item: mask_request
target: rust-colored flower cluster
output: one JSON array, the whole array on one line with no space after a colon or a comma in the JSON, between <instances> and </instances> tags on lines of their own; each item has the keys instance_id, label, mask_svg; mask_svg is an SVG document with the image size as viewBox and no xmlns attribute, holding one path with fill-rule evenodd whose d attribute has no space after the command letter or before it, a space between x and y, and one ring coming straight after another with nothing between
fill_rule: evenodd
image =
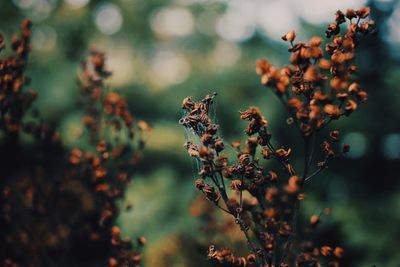
<instances>
[{"instance_id":1,"label":"rust-colored flower cluster","mask_svg":"<svg viewBox=\"0 0 400 267\"><path fill-rule=\"evenodd\" d=\"M133 168L141 158L141 151L145 145L141 133L151 131L149 126L144 120L134 124L133 117L127 106L126 99L115 91L108 91L103 80L112 74L105 69L105 54L93 50L88 60L84 62L80 83L80 91L82 95L85 111L83 122L86 127L92 149L86 149L74 148L70 154L69 161L74 167L70 175L78 179L85 177L90 185L89 189L96 198L98 223L101 227L101 231L94 229L90 235L96 239L103 232L111 233L110 242L114 251L109 259L109 267L128 265L132 266L138 266L141 260L141 255L132 248L132 244L129 238L121 238L119 228L113 224L119 213L116 201L123 196L124 191L130 180L133 173ZM137 243L144 246L144 238L139 238Z\"/></svg>"},{"instance_id":2,"label":"rust-colored flower cluster","mask_svg":"<svg viewBox=\"0 0 400 267\"><path fill-rule=\"evenodd\" d=\"M266 60L258 60L256 72L261 76L261 80L264 85L273 87L275 92L288 108L295 123L304 136L309 136L315 131L322 129L332 121L351 114L357 108L359 103L365 102L369 96L358 83L353 80L353 75L357 69L354 63L354 54L357 47L364 37L374 32L374 21L366 19L369 14L369 8L364 7L359 10L348 10L344 13L337 10L335 22L328 25L326 32L328 42L325 46L325 54L322 48L322 38L314 37L307 42L300 42L294 43L296 36L295 32L289 32L281 38L290 43L291 65L280 69L274 67Z\"/></svg>"},{"instance_id":3,"label":"rust-colored flower cluster","mask_svg":"<svg viewBox=\"0 0 400 267\"><path fill-rule=\"evenodd\" d=\"M247 257L236 257L230 249L217 250L211 245L208 257L226 266L338 266L344 252L343 248L332 245L317 245L312 242L310 233L320 221L322 215L331 212L326 209L318 215L312 215L307 226L298 229L297 225L300 203L304 198L304 184L325 169L333 159L349 151L349 145L338 146L339 130L333 130L326 137L323 129L333 120L349 115L357 109L357 105L367 99L367 94L353 79L352 74L357 70L354 61L354 53L362 38L372 32L374 21L365 19L369 14L369 8L361 8L359 11L347 10L345 14L340 11L336 12L336 22L329 25L326 34L328 41L324 52L321 47L323 39L316 37L305 43L293 43L296 37L295 32L290 32L281 38L290 43L291 65L280 69L273 67L265 60L257 61L257 70L263 84L271 87L288 110L291 117L288 121L292 122L300 133L304 146L304 165L295 168L290 158L294 152L290 147L276 146L268 127L268 123L257 107L252 107L240 113L241 119L248 122L245 131L247 138L245 144L235 142L231 144L236 151L236 161L229 163L226 146L218 133L218 127L210 116L215 95L207 96L202 101L196 101L191 97L184 98L182 105L185 113L180 122L186 129L198 137L188 141L184 145L190 155L199 162L199 177L195 182L195 187L203 193L207 199L224 212L231 215L245 236L250 252ZM347 18L349 22L345 34L340 35Z\"/></svg>"},{"instance_id":4,"label":"rust-colored flower cluster","mask_svg":"<svg viewBox=\"0 0 400 267\"><path fill-rule=\"evenodd\" d=\"M30 79L24 75L28 55L31 49L30 40L31 32L30 34L31 23L29 20L25 20L21 25L21 33L13 37L11 47L14 52L14 55L0 59L0 129L9 132L18 132L21 127L21 119L32 103L36 96L36 92L29 90L24 90L24 86L29 85ZM5 40L0 33L0 52L6 48Z\"/></svg>"},{"instance_id":5,"label":"rust-colored flower cluster","mask_svg":"<svg viewBox=\"0 0 400 267\"><path fill-rule=\"evenodd\" d=\"M6 58L0 58L0 108L1 122L0 129L5 142L0 144L1 153L0 158L1 179L0 190L0 224L1 228L0 241L0 265L9 267L28 266L139 266L141 261L140 249L146 242L143 236L134 242L122 235L120 229L115 225L119 210L117 204L132 176L135 165L141 158L141 151L144 145L142 133L151 130L145 121L135 122L124 97L116 92L108 91L103 79L111 74L105 70L105 56L98 52L92 52L90 59L85 65L81 80L81 90L84 100L85 115L83 121L87 128L89 138L81 137L80 147L71 150L61 145L59 133L50 126L42 122L24 120L24 115L33 99L32 94L24 92L23 88L29 81L25 74L30 46L29 39L31 22L23 21L21 28L21 37L13 39L12 46L14 53ZM29 146L20 141L22 133L33 139ZM5 48L3 37L0 36L0 50Z\"/></svg>"}]
</instances>

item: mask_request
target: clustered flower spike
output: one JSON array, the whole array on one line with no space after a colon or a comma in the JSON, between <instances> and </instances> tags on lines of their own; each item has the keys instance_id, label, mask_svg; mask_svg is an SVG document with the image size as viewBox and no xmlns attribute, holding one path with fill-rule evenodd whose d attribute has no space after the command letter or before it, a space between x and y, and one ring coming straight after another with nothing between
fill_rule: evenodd
<instances>
[{"instance_id":1,"label":"clustered flower spike","mask_svg":"<svg viewBox=\"0 0 400 267\"><path fill-rule=\"evenodd\" d=\"M123 236L119 227L115 225L119 212L117 201L123 196L126 186L130 181L144 145L143 134L151 129L145 121L134 121L124 96L107 88L104 83L104 79L112 74L105 69L105 55L93 50L90 57L85 63L80 81L82 99L81 103L85 112L83 123L86 127L88 138L84 135L78 144L83 147L65 148L60 141L60 134L51 127L37 118L40 114L29 120L24 117L35 95L29 91L24 90L29 81L25 74L30 48L30 21L23 21L21 28L21 34L13 38L11 47L13 51L9 56L0 58L0 133L4 135L6 142L1 142L0 167L2 171L2 182L0 196L0 225L2 225L0 266L36 266L89 265L114 267L127 266L139 267L143 255L138 251L146 242L142 236L135 243ZM19 139L21 131L30 136L33 141L29 146L25 146ZM0 35L0 53L5 47L4 38ZM116 135L127 137L118 141Z\"/></svg>"},{"instance_id":2,"label":"clustered flower spike","mask_svg":"<svg viewBox=\"0 0 400 267\"><path fill-rule=\"evenodd\" d=\"M73 168L72 175L76 177L89 176L95 193L101 199L98 203L101 210L98 220L103 232L108 230L111 234L110 242L114 252L109 258L109 267L123 266L128 263L134 266L139 266L142 257L140 253L132 249L132 243L130 239L121 237L119 228L112 224L118 216L117 200L123 196L124 191L130 180L133 173L133 168L141 158L141 151L144 145L143 133L152 130L144 120L135 123L125 98L118 93L110 90L104 85L104 80L110 76L111 72L106 69L105 62L105 54L96 50L91 50L89 59L84 62L82 74L80 78L80 90L84 109L86 113L83 117L83 122L86 127L90 142L96 149L87 151L75 147L71 152L69 160ZM115 134L120 135L124 134L129 142L115 142L114 138ZM145 245L145 238L139 238L139 245Z\"/></svg>"},{"instance_id":3,"label":"clustered flower spike","mask_svg":"<svg viewBox=\"0 0 400 267\"><path fill-rule=\"evenodd\" d=\"M36 97L37 93L32 90L24 90L24 87L30 84L30 80L24 73L26 66L28 56L31 50L30 38L31 34L30 29L32 24L30 20L26 20L21 23L20 34L13 37L11 47L15 55L4 58L0 58L0 129L12 133L16 133L20 131L22 127L21 122L23 116L29 108ZM0 52L7 47L3 37L0 33Z\"/></svg>"}]
</instances>

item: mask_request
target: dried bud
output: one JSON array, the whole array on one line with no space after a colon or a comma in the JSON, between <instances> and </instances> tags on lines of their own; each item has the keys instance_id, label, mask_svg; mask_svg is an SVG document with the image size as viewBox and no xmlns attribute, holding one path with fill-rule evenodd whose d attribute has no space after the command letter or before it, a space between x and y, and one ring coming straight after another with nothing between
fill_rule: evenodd
<instances>
[{"instance_id":1,"label":"dried bud","mask_svg":"<svg viewBox=\"0 0 400 267\"><path fill-rule=\"evenodd\" d=\"M204 186L204 180L202 179L197 179L195 182L195 186L198 190L202 190Z\"/></svg>"},{"instance_id":2,"label":"dried bud","mask_svg":"<svg viewBox=\"0 0 400 267\"><path fill-rule=\"evenodd\" d=\"M312 215L310 218L310 223L311 225L315 225L319 223L320 219L321 218L317 215Z\"/></svg>"},{"instance_id":3,"label":"dried bud","mask_svg":"<svg viewBox=\"0 0 400 267\"><path fill-rule=\"evenodd\" d=\"M335 20L337 24L340 24L345 22L345 16L342 11L338 10L336 13L336 17Z\"/></svg>"},{"instance_id":4,"label":"dried bud","mask_svg":"<svg viewBox=\"0 0 400 267\"><path fill-rule=\"evenodd\" d=\"M330 136L333 141L338 141L339 137L339 132L338 130L334 130L330 132Z\"/></svg>"},{"instance_id":5,"label":"dried bud","mask_svg":"<svg viewBox=\"0 0 400 267\"><path fill-rule=\"evenodd\" d=\"M198 157L200 156L199 152L199 148L194 144L191 142L189 141L184 144L184 148L188 151L188 154L192 157Z\"/></svg>"},{"instance_id":6,"label":"dried bud","mask_svg":"<svg viewBox=\"0 0 400 267\"><path fill-rule=\"evenodd\" d=\"M299 195L298 193L297 200L302 201L305 199L305 195L302 193L300 193Z\"/></svg>"},{"instance_id":7,"label":"dried bud","mask_svg":"<svg viewBox=\"0 0 400 267\"><path fill-rule=\"evenodd\" d=\"M286 34L287 35L282 36L282 38L284 41L293 42L295 40L296 36L296 35L295 31L291 31Z\"/></svg>"},{"instance_id":8,"label":"dried bud","mask_svg":"<svg viewBox=\"0 0 400 267\"><path fill-rule=\"evenodd\" d=\"M367 101L368 97L368 96L367 92L363 91L359 91L361 92L358 92L357 97L356 95L357 99L361 102L363 102Z\"/></svg>"},{"instance_id":9,"label":"dried bud","mask_svg":"<svg viewBox=\"0 0 400 267\"><path fill-rule=\"evenodd\" d=\"M331 68L331 62L329 60L325 59L320 59L318 63L318 66L322 69L323 69L327 70Z\"/></svg>"},{"instance_id":10,"label":"dried bud","mask_svg":"<svg viewBox=\"0 0 400 267\"><path fill-rule=\"evenodd\" d=\"M333 23L329 24L325 33L326 33L326 37L329 38L333 35L335 35L339 33L340 32L340 28L337 23Z\"/></svg>"},{"instance_id":11,"label":"dried bud","mask_svg":"<svg viewBox=\"0 0 400 267\"><path fill-rule=\"evenodd\" d=\"M369 16L370 12L370 8L368 7L362 7L362 8L356 11L356 13L360 18L364 19Z\"/></svg>"},{"instance_id":12,"label":"dried bud","mask_svg":"<svg viewBox=\"0 0 400 267\"><path fill-rule=\"evenodd\" d=\"M310 82L314 82L318 80L319 74L318 70L317 69L314 65L310 65L307 69L305 73L304 74L304 80Z\"/></svg>"},{"instance_id":13,"label":"dried bud","mask_svg":"<svg viewBox=\"0 0 400 267\"><path fill-rule=\"evenodd\" d=\"M217 125L213 124L208 126L206 131L208 134L215 135L217 133L218 127Z\"/></svg>"},{"instance_id":14,"label":"dried bud","mask_svg":"<svg viewBox=\"0 0 400 267\"><path fill-rule=\"evenodd\" d=\"M332 248L328 246L324 246L320 248L322 249L320 250L322 255L326 257L330 255L331 255L332 249Z\"/></svg>"},{"instance_id":15,"label":"dried bud","mask_svg":"<svg viewBox=\"0 0 400 267\"><path fill-rule=\"evenodd\" d=\"M264 128L262 128L259 132L258 134L257 141L259 145L263 146L267 145L268 142L271 138L271 134Z\"/></svg>"},{"instance_id":16,"label":"dried bud","mask_svg":"<svg viewBox=\"0 0 400 267\"><path fill-rule=\"evenodd\" d=\"M354 9L347 9L345 13L346 18L350 19L350 20L357 17L357 15Z\"/></svg>"},{"instance_id":17,"label":"dried bud","mask_svg":"<svg viewBox=\"0 0 400 267\"><path fill-rule=\"evenodd\" d=\"M278 156L282 158L286 158L290 157L291 153L291 148L290 148L286 150L282 148L281 149L277 149L275 152L277 155Z\"/></svg>"},{"instance_id":18,"label":"dried bud","mask_svg":"<svg viewBox=\"0 0 400 267\"><path fill-rule=\"evenodd\" d=\"M215 148L216 152L220 152L225 149L225 146L223 141L221 140L217 140L215 143Z\"/></svg>"},{"instance_id":19,"label":"dried bud","mask_svg":"<svg viewBox=\"0 0 400 267\"><path fill-rule=\"evenodd\" d=\"M194 102L192 98L193 97L186 97L182 102L182 108L188 110L189 110L193 108L195 103Z\"/></svg>"},{"instance_id":20,"label":"dried bud","mask_svg":"<svg viewBox=\"0 0 400 267\"><path fill-rule=\"evenodd\" d=\"M348 153L350 150L350 145L346 144L343 144L342 148L342 152L344 153Z\"/></svg>"},{"instance_id":21,"label":"dried bud","mask_svg":"<svg viewBox=\"0 0 400 267\"><path fill-rule=\"evenodd\" d=\"M263 59L256 61L256 73L259 75L263 75L270 72L270 70L271 66L267 60Z\"/></svg>"},{"instance_id":22,"label":"dried bud","mask_svg":"<svg viewBox=\"0 0 400 267\"><path fill-rule=\"evenodd\" d=\"M340 110L338 106L331 104L326 104L324 107L324 112L330 116L331 118L336 119L340 117Z\"/></svg>"},{"instance_id":23,"label":"dried bud","mask_svg":"<svg viewBox=\"0 0 400 267\"><path fill-rule=\"evenodd\" d=\"M241 180L235 179L237 180L233 180L231 183L231 188L236 191L240 191L244 189L243 186L243 184Z\"/></svg>"},{"instance_id":24,"label":"dried bud","mask_svg":"<svg viewBox=\"0 0 400 267\"><path fill-rule=\"evenodd\" d=\"M239 148L241 144L241 142L239 141L235 141L231 143L231 146L234 148Z\"/></svg>"},{"instance_id":25,"label":"dried bud","mask_svg":"<svg viewBox=\"0 0 400 267\"><path fill-rule=\"evenodd\" d=\"M120 234L120 228L117 226L113 226L111 229L111 234L113 238L119 238Z\"/></svg>"},{"instance_id":26,"label":"dried bud","mask_svg":"<svg viewBox=\"0 0 400 267\"><path fill-rule=\"evenodd\" d=\"M208 184L205 184L203 190L202 190L203 192L210 201L214 202L218 202L218 201L220 198L221 197L219 193L215 191L214 187Z\"/></svg>"},{"instance_id":27,"label":"dried bud","mask_svg":"<svg viewBox=\"0 0 400 267\"><path fill-rule=\"evenodd\" d=\"M263 155L264 159L270 159L273 154L273 152L267 148L263 148L261 151L262 155Z\"/></svg>"},{"instance_id":28,"label":"dried bud","mask_svg":"<svg viewBox=\"0 0 400 267\"><path fill-rule=\"evenodd\" d=\"M289 178L288 185L286 187L286 191L289 193L293 193L297 192L299 188L298 189L298 185L300 181L300 180L298 176L292 176Z\"/></svg>"},{"instance_id":29,"label":"dried bud","mask_svg":"<svg viewBox=\"0 0 400 267\"><path fill-rule=\"evenodd\" d=\"M137 242L140 246L144 246L147 242L146 239L142 236L143 237L139 237L137 240Z\"/></svg>"},{"instance_id":30,"label":"dried bud","mask_svg":"<svg viewBox=\"0 0 400 267\"><path fill-rule=\"evenodd\" d=\"M201 138L201 142L204 143L202 144L206 146L210 144L210 143L213 139L213 135L209 134L205 133L207 134L204 134Z\"/></svg>"},{"instance_id":31,"label":"dried bud","mask_svg":"<svg viewBox=\"0 0 400 267\"><path fill-rule=\"evenodd\" d=\"M357 103L354 101L350 99L349 99L345 107L346 113L348 115L353 112L353 111L357 109Z\"/></svg>"},{"instance_id":32,"label":"dried bud","mask_svg":"<svg viewBox=\"0 0 400 267\"><path fill-rule=\"evenodd\" d=\"M342 258L344 254L344 252L343 248L339 247L336 247L333 252L335 256L336 257L338 258Z\"/></svg>"},{"instance_id":33,"label":"dried bud","mask_svg":"<svg viewBox=\"0 0 400 267\"><path fill-rule=\"evenodd\" d=\"M249 254L247 257L248 264L251 265L255 264L256 262L256 255L254 254Z\"/></svg>"},{"instance_id":34,"label":"dried bud","mask_svg":"<svg viewBox=\"0 0 400 267\"><path fill-rule=\"evenodd\" d=\"M269 175L270 181L274 182L275 181L278 179L278 175L274 172L273 171L269 171Z\"/></svg>"},{"instance_id":35,"label":"dried bud","mask_svg":"<svg viewBox=\"0 0 400 267\"><path fill-rule=\"evenodd\" d=\"M117 259L116 259L112 257L110 257L108 263L108 267L116 267L118 266L118 262Z\"/></svg>"},{"instance_id":36,"label":"dried bud","mask_svg":"<svg viewBox=\"0 0 400 267\"><path fill-rule=\"evenodd\" d=\"M350 94L354 94L358 92L360 88L359 84L355 82L354 82L349 86L348 91Z\"/></svg>"}]
</instances>

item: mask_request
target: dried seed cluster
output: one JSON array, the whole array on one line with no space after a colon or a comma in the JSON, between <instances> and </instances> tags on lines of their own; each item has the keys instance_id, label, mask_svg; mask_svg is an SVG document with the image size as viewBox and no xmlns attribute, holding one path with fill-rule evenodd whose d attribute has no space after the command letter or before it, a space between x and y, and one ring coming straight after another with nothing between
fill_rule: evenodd
<instances>
[{"instance_id":1,"label":"dried seed cluster","mask_svg":"<svg viewBox=\"0 0 400 267\"><path fill-rule=\"evenodd\" d=\"M236 160L230 164L224 142L218 134L218 127L210 117L212 105L216 94L197 102L191 97L184 98L182 104L185 114L179 122L200 141L190 140L183 145L190 156L196 159L200 164L199 177L195 182L195 187L203 193L206 198L227 214L231 215L245 236L250 250L249 257L236 257L230 249L217 250L212 245L209 250L208 257L226 266L320 266L337 266L344 253L342 247L318 246L310 240L310 233L321 220L321 215L330 213L330 209L326 209L318 215L312 215L307 226L302 229L297 229L297 223L300 203L304 198L304 183L326 168L333 159L349 151L348 144L338 148L339 130L333 130L326 137L323 129L332 121L351 114L357 107L359 103L367 101L367 94L354 80L352 74L357 70L354 61L354 53L362 38L373 32L373 20L365 20L369 13L369 8L362 8L356 11L336 12L336 22L329 25L326 34L328 41L324 52L321 47L323 39L316 37L305 43L293 43L296 37L295 31L289 32L281 38L290 43L291 65L280 69L271 66L266 59L258 61L256 71L261 77L262 84L272 87L279 98L287 108L291 117L288 121L294 123L305 145L303 166L295 168L291 161L292 149L288 147L275 147L268 123L257 107L252 107L240 113L241 119L248 122L245 131L247 138L245 145L235 141L232 146L236 151ZM341 35L342 28L348 19L346 34Z\"/></svg>"}]
</instances>

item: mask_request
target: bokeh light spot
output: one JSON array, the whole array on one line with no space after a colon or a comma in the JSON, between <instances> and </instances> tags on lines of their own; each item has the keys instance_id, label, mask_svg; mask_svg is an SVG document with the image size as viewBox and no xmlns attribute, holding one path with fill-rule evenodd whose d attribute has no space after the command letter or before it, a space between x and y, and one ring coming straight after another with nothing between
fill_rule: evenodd
<instances>
[{"instance_id":1,"label":"bokeh light spot","mask_svg":"<svg viewBox=\"0 0 400 267\"><path fill-rule=\"evenodd\" d=\"M194 29L194 18L192 14L188 9L180 7L170 7L166 8L163 8L156 12L150 21L152 30L158 34L164 36L185 36L193 33Z\"/></svg>"},{"instance_id":2,"label":"bokeh light spot","mask_svg":"<svg viewBox=\"0 0 400 267\"><path fill-rule=\"evenodd\" d=\"M196 21L196 27L199 32L205 35L209 36L213 36L216 34L215 27L216 22L218 15L218 13L214 11L204 11L197 16Z\"/></svg>"},{"instance_id":3,"label":"bokeh light spot","mask_svg":"<svg viewBox=\"0 0 400 267\"><path fill-rule=\"evenodd\" d=\"M42 25L42 26L35 27L35 28L32 35L32 41L33 47L35 50L44 51L49 51L55 48L56 47L57 39L57 34L55 30L51 27L46 25Z\"/></svg>"},{"instance_id":4,"label":"bokeh light spot","mask_svg":"<svg viewBox=\"0 0 400 267\"><path fill-rule=\"evenodd\" d=\"M216 31L221 38L231 41L239 42L244 41L252 37L255 31L254 24L248 22L242 14L238 12L234 11L229 11L218 18L216 25Z\"/></svg>"},{"instance_id":5,"label":"bokeh light spot","mask_svg":"<svg viewBox=\"0 0 400 267\"><path fill-rule=\"evenodd\" d=\"M270 38L277 40L281 40L281 36L285 33L289 31L294 30L299 31L299 27L298 18L287 1L275 1L273 2L266 2L260 5L257 13L257 17L258 25L261 30L261 32Z\"/></svg>"},{"instance_id":6,"label":"bokeh light spot","mask_svg":"<svg viewBox=\"0 0 400 267\"><path fill-rule=\"evenodd\" d=\"M50 15L51 11L55 8L56 4L56 0L13 0L11 1L15 4L14 5L21 9L23 9L26 14L25 16L29 17L29 18L35 22L42 21L46 19Z\"/></svg>"},{"instance_id":7,"label":"bokeh light spot","mask_svg":"<svg viewBox=\"0 0 400 267\"><path fill-rule=\"evenodd\" d=\"M91 0L65 0L65 1L69 6L70 8L77 9L81 8L87 5L90 1Z\"/></svg>"},{"instance_id":8,"label":"bokeh light spot","mask_svg":"<svg viewBox=\"0 0 400 267\"><path fill-rule=\"evenodd\" d=\"M362 134L357 132L352 132L354 133L349 133L345 135L343 139L344 143L349 144L351 148L350 147L350 152L347 153L348 157L353 158L358 158L362 157L366 153L367 147L367 141L366 137Z\"/></svg>"},{"instance_id":9,"label":"bokeh light spot","mask_svg":"<svg viewBox=\"0 0 400 267\"><path fill-rule=\"evenodd\" d=\"M22 9L31 8L36 1L34 0L13 0L13 3L18 7Z\"/></svg>"},{"instance_id":10,"label":"bokeh light spot","mask_svg":"<svg viewBox=\"0 0 400 267\"><path fill-rule=\"evenodd\" d=\"M396 134L389 134L384 137L383 144L383 153L386 158L391 159L400 159L400 134Z\"/></svg>"},{"instance_id":11,"label":"bokeh light spot","mask_svg":"<svg viewBox=\"0 0 400 267\"><path fill-rule=\"evenodd\" d=\"M188 77L190 75L191 69L190 63L188 61L183 55L178 54L174 52L166 51L158 51L152 60L150 70L150 81L159 88L163 88L172 85L181 83L185 81Z\"/></svg>"},{"instance_id":12,"label":"bokeh light spot","mask_svg":"<svg viewBox=\"0 0 400 267\"><path fill-rule=\"evenodd\" d=\"M218 41L214 49L211 53L211 58L212 64L220 68L221 67L230 67L234 65L239 59L241 55L241 51L239 46L234 43L229 42L225 41Z\"/></svg>"},{"instance_id":13,"label":"bokeh light spot","mask_svg":"<svg viewBox=\"0 0 400 267\"><path fill-rule=\"evenodd\" d=\"M134 53L132 47L128 44L124 44L122 45L112 45L107 48L107 68L111 70L113 74L110 79L110 83L112 86L119 87L129 83L135 80Z\"/></svg>"},{"instance_id":14,"label":"bokeh light spot","mask_svg":"<svg viewBox=\"0 0 400 267\"><path fill-rule=\"evenodd\" d=\"M94 14L95 18L95 23L98 29L103 33L107 35L111 35L117 33L121 28L123 23L123 19L122 14L120 10L117 6L113 4L108 3L106 4L102 4L98 7L96 9Z\"/></svg>"},{"instance_id":15,"label":"bokeh light spot","mask_svg":"<svg viewBox=\"0 0 400 267\"><path fill-rule=\"evenodd\" d=\"M63 122L61 126L61 132L62 142L67 146L72 147L76 145L78 141L82 136L84 129L82 122L82 116L76 113L67 117Z\"/></svg>"}]
</instances>

